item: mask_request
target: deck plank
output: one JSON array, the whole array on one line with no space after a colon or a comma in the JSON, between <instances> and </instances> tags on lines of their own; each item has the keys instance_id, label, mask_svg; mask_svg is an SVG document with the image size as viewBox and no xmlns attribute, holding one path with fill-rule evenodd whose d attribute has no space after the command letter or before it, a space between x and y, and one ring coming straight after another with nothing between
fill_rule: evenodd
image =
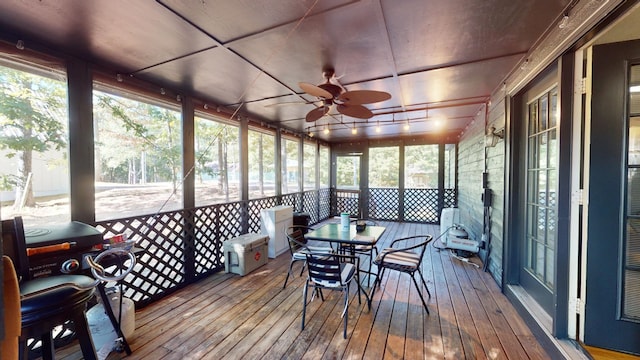
<instances>
[{"instance_id":1,"label":"deck plank","mask_svg":"<svg viewBox=\"0 0 640 360\"><path fill-rule=\"evenodd\" d=\"M441 332L443 340L443 358L448 359L460 359L464 358L464 350L460 334L460 330L457 325L456 316L452 301L453 294L450 294L444 269L441 254L432 247L430 253L434 271L435 292L437 300L437 313L440 319L440 324L434 324ZM431 330L425 330L426 332Z\"/></svg>"},{"instance_id":2,"label":"deck plank","mask_svg":"<svg viewBox=\"0 0 640 360\"><path fill-rule=\"evenodd\" d=\"M466 359L486 359L486 355L483 350L478 332L472 321L470 310L457 277L455 276L454 265L451 260L451 256L448 255L448 251L444 251L440 253L443 266L447 279L447 285L451 298L457 325L460 332L464 353Z\"/></svg>"},{"instance_id":3,"label":"deck plank","mask_svg":"<svg viewBox=\"0 0 640 360\"><path fill-rule=\"evenodd\" d=\"M299 274L301 262L294 267L295 275L284 290L282 286L291 256L285 253L247 276L220 273L212 275L142 309L136 310L136 330L129 342L134 354L112 353L107 360L128 359L234 359L239 358L266 359L458 359L467 358L532 359L549 359L547 355L489 274L450 257L448 253L428 246L422 269L432 297L427 299L425 289L421 288L431 313L427 316L412 281L406 274L390 271L385 275L380 288L373 294L371 311L364 301L359 305L355 288L350 292L349 323L346 340L342 338L343 324L340 316L343 302L340 292L325 292L325 301L316 299L308 304L305 330L301 330L302 292L305 282ZM429 233L437 237L440 227L432 225L379 222L388 228L378 244L379 249L389 246L393 239L411 235ZM82 358L77 344L58 351L58 359L73 360Z\"/></svg>"}]
</instances>

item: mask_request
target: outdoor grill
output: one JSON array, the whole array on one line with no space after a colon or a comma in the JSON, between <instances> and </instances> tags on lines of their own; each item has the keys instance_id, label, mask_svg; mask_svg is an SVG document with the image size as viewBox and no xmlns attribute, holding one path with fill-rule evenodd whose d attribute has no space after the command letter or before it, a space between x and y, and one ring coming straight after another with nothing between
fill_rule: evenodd
<instances>
[{"instance_id":1,"label":"outdoor grill","mask_svg":"<svg viewBox=\"0 0 640 360\"><path fill-rule=\"evenodd\" d=\"M29 260L29 271L32 278L61 274L71 274L80 272L88 269L88 264L84 260L85 256L95 251L97 246L103 243L103 234L92 226L75 221L60 225L51 225L25 228L25 238Z\"/></svg>"}]
</instances>

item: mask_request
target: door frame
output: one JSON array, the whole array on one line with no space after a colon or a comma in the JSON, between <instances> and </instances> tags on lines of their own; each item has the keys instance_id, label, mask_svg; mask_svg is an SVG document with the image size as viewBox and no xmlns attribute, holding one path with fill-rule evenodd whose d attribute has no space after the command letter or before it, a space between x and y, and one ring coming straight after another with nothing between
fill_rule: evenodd
<instances>
[{"instance_id":1,"label":"door frame","mask_svg":"<svg viewBox=\"0 0 640 360\"><path fill-rule=\"evenodd\" d=\"M368 171L369 167L368 162L368 146L364 143L357 143L353 144L342 144L331 149L331 165L330 178L331 188L338 190L337 181L337 157L342 156L360 156L359 181L359 189L358 212L359 217L364 218L368 218L368 195L363 193L363 189L367 189L368 179Z\"/></svg>"},{"instance_id":2,"label":"door frame","mask_svg":"<svg viewBox=\"0 0 640 360\"><path fill-rule=\"evenodd\" d=\"M503 290L530 326L537 328L538 338L545 338L547 332L558 338L566 338L568 329L569 277L570 248L571 176L572 119L574 82L574 54L568 54L563 56L542 72L517 94L510 98L507 114L507 132L508 136L505 178L506 189L505 219L505 245L503 251L504 265ZM522 144L526 139L524 117L525 106L524 95L530 91L534 92L538 83L548 76L555 76L558 89L559 122L558 129L558 159L557 228L555 259L555 273L553 299L553 306L548 316L520 286L520 275L523 242L519 240L525 232L523 218L525 214L526 199L521 195L525 193L526 170L522 160L526 154L526 149ZM550 316L550 321L540 320Z\"/></svg>"}]
</instances>

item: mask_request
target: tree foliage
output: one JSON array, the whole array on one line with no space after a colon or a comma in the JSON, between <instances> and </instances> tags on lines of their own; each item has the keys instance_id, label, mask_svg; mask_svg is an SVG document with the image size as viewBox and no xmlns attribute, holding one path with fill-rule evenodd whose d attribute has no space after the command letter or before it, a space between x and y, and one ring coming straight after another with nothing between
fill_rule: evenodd
<instances>
[{"instance_id":1,"label":"tree foliage","mask_svg":"<svg viewBox=\"0 0 640 360\"><path fill-rule=\"evenodd\" d=\"M35 205L32 188L26 183L29 175L32 171L32 159L34 151L41 153L51 150L65 151L67 142L66 89L64 83L25 72L5 67L0 67L0 149L8 151L5 155L9 158L18 157L17 175L3 174L2 184L3 188L12 187L16 189L16 205L22 202L27 206ZM27 191L23 194L25 187Z\"/></svg>"},{"instance_id":2,"label":"tree foliage","mask_svg":"<svg viewBox=\"0 0 640 360\"><path fill-rule=\"evenodd\" d=\"M96 178L102 181L133 184L171 181L174 191L180 185L182 157L180 116L177 111L151 104L96 91L94 95L94 113L96 153L98 172Z\"/></svg>"}]
</instances>

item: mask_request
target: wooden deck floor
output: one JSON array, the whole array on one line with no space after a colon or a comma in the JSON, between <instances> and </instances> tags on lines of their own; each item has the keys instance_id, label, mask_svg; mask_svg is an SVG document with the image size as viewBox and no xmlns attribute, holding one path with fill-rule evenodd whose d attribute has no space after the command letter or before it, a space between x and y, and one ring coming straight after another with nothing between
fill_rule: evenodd
<instances>
[{"instance_id":1,"label":"wooden deck floor","mask_svg":"<svg viewBox=\"0 0 640 360\"><path fill-rule=\"evenodd\" d=\"M133 355L112 353L108 359L385 359L545 359L549 358L489 274L429 245L423 269L432 295L428 302L430 315L426 315L409 275L387 272L381 288L374 294L370 312L365 303L359 304L354 290L349 310L348 338L343 340L340 298L340 293L326 294L325 302L316 299L308 305L306 328L301 331L301 321L303 277L297 276L290 281L286 289L282 289L290 256L283 254L247 276L220 273L207 278L136 312L136 331L130 342ZM383 248L396 238L417 234L438 234L439 226L418 224L382 223L387 229L378 248ZM71 360L81 358L78 346L72 346L60 351L58 358ZM299 274L300 262L293 269Z\"/></svg>"}]
</instances>

